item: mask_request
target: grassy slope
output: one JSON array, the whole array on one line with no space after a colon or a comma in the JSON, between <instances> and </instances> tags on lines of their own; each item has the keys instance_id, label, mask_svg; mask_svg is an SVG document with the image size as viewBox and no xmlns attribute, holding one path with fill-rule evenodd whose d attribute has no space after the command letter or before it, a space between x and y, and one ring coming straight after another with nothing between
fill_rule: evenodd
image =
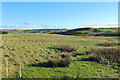
<instances>
[{"instance_id":1,"label":"grassy slope","mask_svg":"<svg viewBox=\"0 0 120 80\"><path fill-rule=\"evenodd\" d=\"M84 55L78 56L73 58L73 62L72 63L69 67L63 68L56 68L44 67L44 62L47 62L47 57L50 56L55 56L59 55L59 51L57 51L53 49L49 48L51 47L63 44L67 44L72 45L78 48L78 52L85 51L87 50L83 47L87 47L89 51L90 47L95 48L102 48L104 47L96 46L98 43L111 42L118 42L118 41L117 37L98 37L90 36L92 37L72 36L57 35L51 34L40 34L24 33L22 34L9 34L3 35L3 47L2 52L3 50L3 55L9 55L8 61L9 63L9 77L19 77L19 73L20 63L22 64L22 77L29 78L51 78L60 77L66 75L73 77L75 77L79 72L81 78L86 78L90 77L94 78L107 77L115 78L118 77L118 70L109 67L109 66L101 64L96 62L83 60L89 57L88 55ZM6 74L5 68L6 64L6 60L4 56L3 58L3 77L7 77ZM28 66L32 64L36 65L39 64L40 62L42 67L37 67L39 66L33 67L35 66ZM116 47L117 49L117 46L113 46Z\"/></svg>"},{"instance_id":2,"label":"grassy slope","mask_svg":"<svg viewBox=\"0 0 120 80\"><path fill-rule=\"evenodd\" d=\"M0 30L0 34L2 31L5 32L7 32L11 34L20 33L50 33L54 32L65 31L67 29L34 29L28 30L30 29L26 30L13 29L13 30Z\"/></svg>"},{"instance_id":3,"label":"grassy slope","mask_svg":"<svg viewBox=\"0 0 120 80\"><path fill-rule=\"evenodd\" d=\"M78 29L73 29L69 30L65 29L40 29L26 30L4 30L2 31L7 31L9 33L40 33L55 34L69 35L84 36L118 36L119 35L118 32L118 28L76 28Z\"/></svg>"},{"instance_id":4,"label":"grassy slope","mask_svg":"<svg viewBox=\"0 0 120 80\"><path fill-rule=\"evenodd\" d=\"M66 30L68 31L60 32L53 33L51 34L56 34L69 35L83 36L118 36L118 32L117 34L118 30L118 28L77 28L79 29Z\"/></svg>"}]
</instances>

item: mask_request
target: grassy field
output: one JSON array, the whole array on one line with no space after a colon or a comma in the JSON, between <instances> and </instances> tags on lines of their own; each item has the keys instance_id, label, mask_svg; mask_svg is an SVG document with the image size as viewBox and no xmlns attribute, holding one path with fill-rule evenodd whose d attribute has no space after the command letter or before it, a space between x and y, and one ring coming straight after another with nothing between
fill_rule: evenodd
<instances>
[{"instance_id":1,"label":"grassy field","mask_svg":"<svg viewBox=\"0 0 120 80\"><path fill-rule=\"evenodd\" d=\"M119 72L118 68L115 68L109 65L103 64L100 63L96 61L91 61L87 59L90 57L89 54L82 54L86 52L86 51L90 51L91 48L118 48L118 46L108 46L110 47L103 46L99 46L96 44L103 43L117 43L118 41L118 37L110 37L84 36L71 36L52 34L48 34L30 33L20 33L16 34L5 34L1 35L2 37L2 41L1 41L3 44L1 46L3 58L2 56L2 77L5 78L49 78L59 78L65 76L69 76L74 78L79 75L80 78L118 78L119 76ZM72 57L73 60L69 67L46 67L47 58L51 56L56 56L60 55L61 52L58 50L53 48L53 47L57 47L59 45L70 45L75 47L76 48L77 48L76 52L82 55L77 55L76 57ZM73 53L74 55L74 52L70 52Z\"/></svg>"}]
</instances>

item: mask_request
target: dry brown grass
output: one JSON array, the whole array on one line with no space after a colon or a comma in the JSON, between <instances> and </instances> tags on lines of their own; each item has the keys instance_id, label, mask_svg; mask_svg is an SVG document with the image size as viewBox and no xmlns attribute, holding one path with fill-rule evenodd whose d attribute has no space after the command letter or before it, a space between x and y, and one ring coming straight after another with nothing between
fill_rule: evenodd
<instances>
[{"instance_id":1,"label":"dry brown grass","mask_svg":"<svg viewBox=\"0 0 120 80\"><path fill-rule=\"evenodd\" d=\"M57 48L57 49L62 51L65 52L70 52L78 50L74 47L70 45L59 45Z\"/></svg>"},{"instance_id":2,"label":"dry brown grass","mask_svg":"<svg viewBox=\"0 0 120 80\"><path fill-rule=\"evenodd\" d=\"M50 56L48 59L48 65L51 67L68 67L71 62L72 62L72 58L70 54L68 53L62 53L60 56L52 58Z\"/></svg>"},{"instance_id":3,"label":"dry brown grass","mask_svg":"<svg viewBox=\"0 0 120 80\"><path fill-rule=\"evenodd\" d=\"M111 62L120 63L120 50L115 48L106 48L102 49L93 49L92 51L91 58L102 62L110 61Z\"/></svg>"},{"instance_id":4,"label":"dry brown grass","mask_svg":"<svg viewBox=\"0 0 120 80\"><path fill-rule=\"evenodd\" d=\"M98 44L98 46L111 46L120 45L120 43L102 43Z\"/></svg>"}]
</instances>

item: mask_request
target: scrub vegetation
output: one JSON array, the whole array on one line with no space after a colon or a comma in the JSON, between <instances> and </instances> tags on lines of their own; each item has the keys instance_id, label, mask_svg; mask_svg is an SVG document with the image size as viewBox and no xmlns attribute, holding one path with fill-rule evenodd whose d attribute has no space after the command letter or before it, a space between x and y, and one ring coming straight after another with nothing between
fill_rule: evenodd
<instances>
[{"instance_id":1,"label":"scrub vegetation","mask_svg":"<svg viewBox=\"0 0 120 80\"><path fill-rule=\"evenodd\" d=\"M5 34L1 35L2 39L0 42L3 44L0 47L2 51L2 77L5 78L62 78L90 78L119 78L119 73L120 67L119 69L120 59L120 51L118 48L118 37L114 37L96 36L78 36L66 35L50 34L30 33L18 33L14 34Z\"/></svg>"}]
</instances>

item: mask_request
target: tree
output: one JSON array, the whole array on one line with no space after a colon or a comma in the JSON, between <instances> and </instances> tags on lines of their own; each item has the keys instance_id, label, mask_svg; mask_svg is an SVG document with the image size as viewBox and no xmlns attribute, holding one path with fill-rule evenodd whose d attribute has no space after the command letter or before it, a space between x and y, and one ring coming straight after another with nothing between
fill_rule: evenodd
<instances>
[{"instance_id":1,"label":"tree","mask_svg":"<svg viewBox=\"0 0 120 80\"><path fill-rule=\"evenodd\" d=\"M8 32L4 31L2 31L2 34L8 34Z\"/></svg>"}]
</instances>

